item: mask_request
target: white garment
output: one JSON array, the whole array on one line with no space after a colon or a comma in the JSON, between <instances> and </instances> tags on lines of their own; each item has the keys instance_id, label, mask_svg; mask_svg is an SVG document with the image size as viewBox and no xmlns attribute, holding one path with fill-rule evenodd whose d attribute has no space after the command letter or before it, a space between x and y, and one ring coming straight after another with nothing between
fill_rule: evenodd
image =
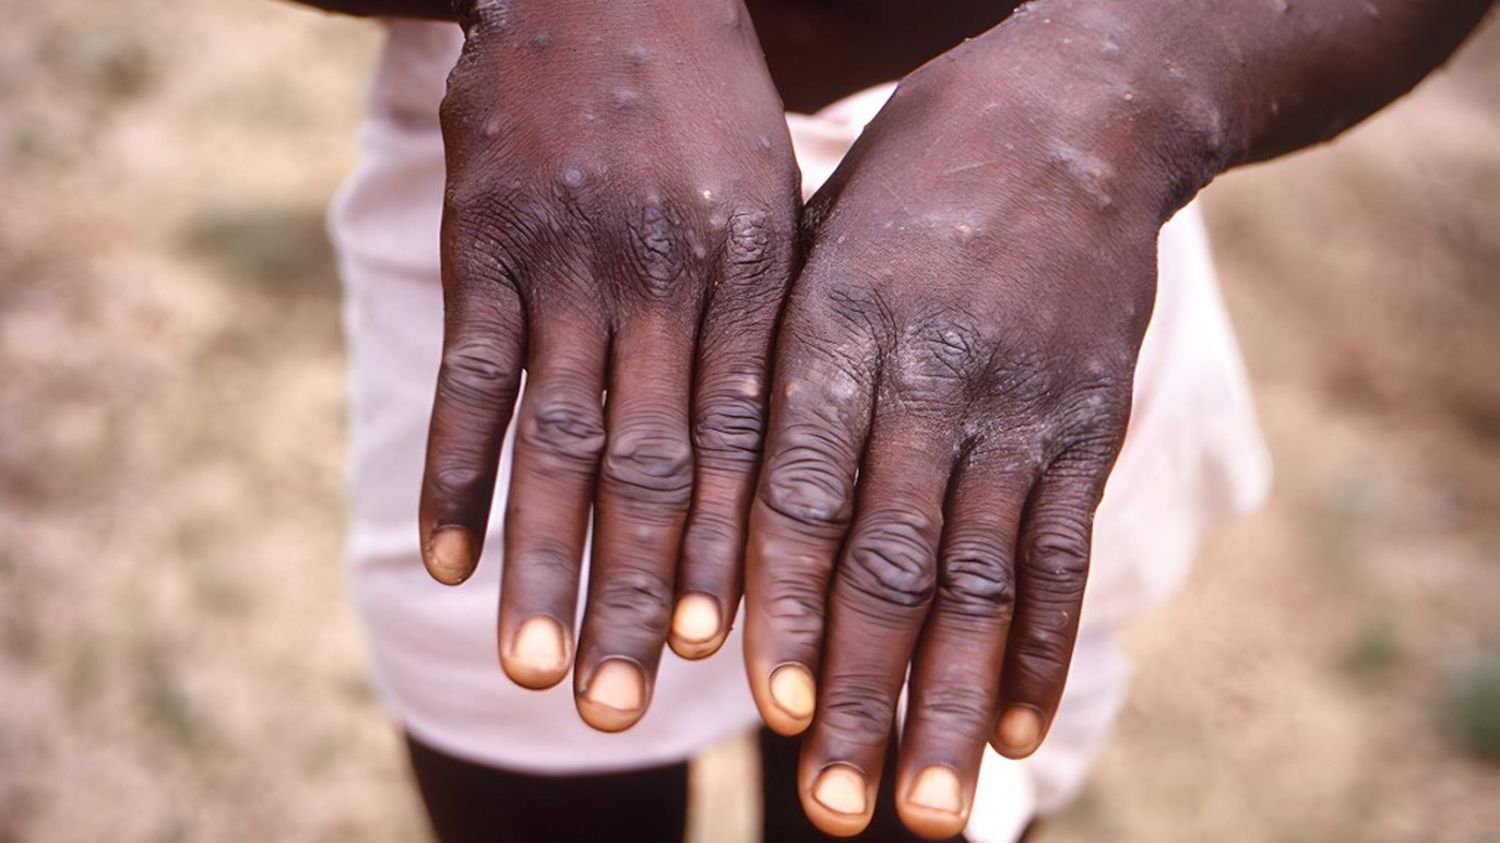
<instances>
[{"instance_id":1,"label":"white garment","mask_svg":"<svg viewBox=\"0 0 1500 843\"><path fill-rule=\"evenodd\" d=\"M418 558L417 497L442 330L438 235L445 170L436 110L461 42L456 26L401 21L393 24L371 95L360 164L337 200L331 219L346 291L345 321L351 360L352 512L348 550L355 595L365 623L377 683L394 715L419 739L452 755L520 771L584 773L675 762L756 723L736 632L716 657L698 663L664 655L649 712L637 726L619 735L593 731L576 716L570 682L545 692L523 691L500 673L495 635L501 546L498 532L510 467L508 442L486 552L472 581L456 589L430 581ZM1254 506L1267 488L1268 467L1235 343L1221 304L1200 216L1191 206L1166 226L1161 235L1158 306L1141 353L1130 432L1096 520L1094 557L1078 649L1061 712L1043 749L1026 762L1010 762L988 753L968 836L975 841L1009 841L1034 811L1058 807L1074 794L1124 698L1128 669L1112 634L1122 622L1168 595L1182 578L1201 534L1217 520ZM887 85L848 98L812 116L787 115L808 194L820 184L891 91Z\"/></svg>"}]
</instances>

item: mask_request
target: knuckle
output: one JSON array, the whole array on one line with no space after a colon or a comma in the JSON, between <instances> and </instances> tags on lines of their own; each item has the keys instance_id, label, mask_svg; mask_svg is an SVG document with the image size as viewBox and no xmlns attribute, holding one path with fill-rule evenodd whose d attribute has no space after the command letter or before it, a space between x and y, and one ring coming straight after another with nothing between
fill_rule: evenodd
<instances>
[{"instance_id":1,"label":"knuckle","mask_svg":"<svg viewBox=\"0 0 1500 843\"><path fill-rule=\"evenodd\" d=\"M602 450L605 437L601 412L597 404L580 400L572 396L554 394L538 397L535 408L529 413L518 434L523 445L555 457L592 464L596 462Z\"/></svg>"},{"instance_id":2,"label":"knuckle","mask_svg":"<svg viewBox=\"0 0 1500 843\"><path fill-rule=\"evenodd\" d=\"M493 473L479 467L482 463L477 460L460 464L444 465L433 470L428 475L431 490L439 500L458 502L479 493L487 483L492 481Z\"/></svg>"},{"instance_id":3,"label":"knuckle","mask_svg":"<svg viewBox=\"0 0 1500 843\"><path fill-rule=\"evenodd\" d=\"M1104 356L1087 356L1074 364L1072 381L1059 394L1059 402L1056 408L1057 414L1073 429L1093 434L1118 432L1129 417L1132 393L1132 366Z\"/></svg>"},{"instance_id":4,"label":"knuckle","mask_svg":"<svg viewBox=\"0 0 1500 843\"><path fill-rule=\"evenodd\" d=\"M819 702L819 718L825 726L840 738L858 743L876 742L886 740L894 724L895 714L894 700L884 681L877 677L852 674L846 674L830 678Z\"/></svg>"},{"instance_id":5,"label":"knuckle","mask_svg":"<svg viewBox=\"0 0 1500 843\"><path fill-rule=\"evenodd\" d=\"M1041 513L1028 539L1027 553L1029 562L1026 568L1026 589L1040 591L1047 595L1071 597L1082 593L1088 572L1091 531L1091 519L1071 513L1049 517Z\"/></svg>"},{"instance_id":6,"label":"knuckle","mask_svg":"<svg viewBox=\"0 0 1500 843\"><path fill-rule=\"evenodd\" d=\"M947 610L963 615L973 615L988 618L1006 618L1011 614L1015 601L1015 585L1009 561L1011 553L997 537L986 535L971 535L954 539L947 550L941 573L940 596Z\"/></svg>"},{"instance_id":7,"label":"knuckle","mask_svg":"<svg viewBox=\"0 0 1500 843\"><path fill-rule=\"evenodd\" d=\"M489 193L477 186L453 189L460 192L449 197L444 224L443 249L445 279L457 282L459 290L488 288L496 282L511 284L524 275L523 266L543 227L537 215L515 208L511 203L514 198Z\"/></svg>"},{"instance_id":8,"label":"knuckle","mask_svg":"<svg viewBox=\"0 0 1500 843\"><path fill-rule=\"evenodd\" d=\"M603 478L605 482L634 497L649 497L653 502L687 504L692 484L692 452L685 436L667 426L639 424L625 428L610 438L603 464Z\"/></svg>"},{"instance_id":9,"label":"knuckle","mask_svg":"<svg viewBox=\"0 0 1500 843\"><path fill-rule=\"evenodd\" d=\"M773 230L770 214L763 209L751 208L732 213L729 218L727 238L725 244L725 260L732 267L747 275L759 275L768 269L773 255Z\"/></svg>"},{"instance_id":10,"label":"knuckle","mask_svg":"<svg viewBox=\"0 0 1500 843\"><path fill-rule=\"evenodd\" d=\"M812 304L833 319L838 325L855 336L885 337L890 334L895 324L893 312L883 297L877 280L842 275L819 284L819 300Z\"/></svg>"},{"instance_id":11,"label":"knuckle","mask_svg":"<svg viewBox=\"0 0 1500 843\"><path fill-rule=\"evenodd\" d=\"M695 443L703 457L724 460L740 466L753 464L758 457L765 426L763 404L757 380L747 380L750 388L742 389L726 387L710 391L700 400L695 427Z\"/></svg>"},{"instance_id":12,"label":"knuckle","mask_svg":"<svg viewBox=\"0 0 1500 843\"><path fill-rule=\"evenodd\" d=\"M982 377L988 358L984 337L970 316L946 308L935 313L924 316L905 331L899 344L893 374L902 393L915 395L952 393L956 388L965 388Z\"/></svg>"},{"instance_id":13,"label":"knuckle","mask_svg":"<svg viewBox=\"0 0 1500 843\"><path fill-rule=\"evenodd\" d=\"M934 721L946 729L961 730L966 733L977 729L981 731L987 727L994 713L994 694L989 690L994 680L990 679L967 684L945 683L922 689L918 704L911 709L915 715L923 720Z\"/></svg>"},{"instance_id":14,"label":"knuckle","mask_svg":"<svg viewBox=\"0 0 1500 843\"><path fill-rule=\"evenodd\" d=\"M671 586L667 576L662 572L643 565L626 565L602 575L591 596L590 611L597 610L615 618L627 619L653 631L664 631L670 606Z\"/></svg>"},{"instance_id":15,"label":"knuckle","mask_svg":"<svg viewBox=\"0 0 1500 843\"><path fill-rule=\"evenodd\" d=\"M679 290L690 269L695 252L701 253L703 248L690 233L681 216L672 205L655 196L650 196L634 203L626 217L625 256L642 291L648 298L669 299Z\"/></svg>"},{"instance_id":16,"label":"knuckle","mask_svg":"<svg viewBox=\"0 0 1500 843\"><path fill-rule=\"evenodd\" d=\"M525 538L515 549L514 561L507 560L506 565L516 567L512 574L521 584L545 586L577 576L580 556L579 549L563 538L532 531ZM515 513L515 506L511 505L508 517Z\"/></svg>"},{"instance_id":17,"label":"knuckle","mask_svg":"<svg viewBox=\"0 0 1500 843\"><path fill-rule=\"evenodd\" d=\"M1006 669L1016 671L1019 675L1012 677L1019 685L1033 687L1054 681L1065 672L1071 660L1073 641L1070 623L1043 623L1031 625L1015 639L1013 654L1015 658L1008 662ZM1060 618L1066 613L1057 613Z\"/></svg>"},{"instance_id":18,"label":"knuckle","mask_svg":"<svg viewBox=\"0 0 1500 843\"><path fill-rule=\"evenodd\" d=\"M858 592L881 603L909 608L925 606L932 600L936 588L935 539L940 529L937 520L914 511L891 510L861 516L864 523L851 538L842 572L847 582Z\"/></svg>"},{"instance_id":19,"label":"knuckle","mask_svg":"<svg viewBox=\"0 0 1500 843\"><path fill-rule=\"evenodd\" d=\"M691 566L697 564L721 565L735 562L739 559L743 534L742 526L718 511L694 508L683 535L682 554L684 565Z\"/></svg>"},{"instance_id":20,"label":"knuckle","mask_svg":"<svg viewBox=\"0 0 1500 843\"><path fill-rule=\"evenodd\" d=\"M1054 476L1063 476L1081 479L1092 490L1091 494L1102 493L1102 487L1117 454L1123 437L1123 423L1118 426L1102 425L1094 421L1076 427L1059 440L1060 452L1052 460L1050 471Z\"/></svg>"},{"instance_id":21,"label":"knuckle","mask_svg":"<svg viewBox=\"0 0 1500 843\"><path fill-rule=\"evenodd\" d=\"M772 621L778 632L795 640L815 646L822 636L824 608L824 578L815 576L778 576L768 581L760 603L765 616Z\"/></svg>"},{"instance_id":22,"label":"knuckle","mask_svg":"<svg viewBox=\"0 0 1500 843\"><path fill-rule=\"evenodd\" d=\"M852 477L829 455L838 448L822 434L812 431L804 431L776 453L767 467L767 476L760 493L761 501L771 510L808 529L818 532L841 532L849 523L852 512Z\"/></svg>"},{"instance_id":23,"label":"knuckle","mask_svg":"<svg viewBox=\"0 0 1500 843\"><path fill-rule=\"evenodd\" d=\"M787 436L815 438L822 427L832 431L850 431L862 428L868 415L869 393L878 374L880 351L868 335L855 334L825 323L820 311L812 311L804 304L791 306L780 330L783 338L778 349L778 391L788 418L800 420L790 426ZM835 443L831 453L838 455L852 449Z\"/></svg>"},{"instance_id":24,"label":"knuckle","mask_svg":"<svg viewBox=\"0 0 1500 843\"><path fill-rule=\"evenodd\" d=\"M752 207L735 211L729 216L723 258L725 268L724 281L736 294L752 302L761 303L772 297L780 297L790 274L791 246L795 232L795 225L781 221L764 208Z\"/></svg>"},{"instance_id":25,"label":"knuckle","mask_svg":"<svg viewBox=\"0 0 1500 843\"><path fill-rule=\"evenodd\" d=\"M504 232L507 237L531 231L541 216L541 206L530 198L523 188L505 180L504 174L487 169L482 172L456 174L448 180L444 193L444 212L447 220L458 224L460 233L474 240L482 242L496 232Z\"/></svg>"},{"instance_id":26,"label":"knuckle","mask_svg":"<svg viewBox=\"0 0 1500 843\"><path fill-rule=\"evenodd\" d=\"M776 368L779 391L790 407L800 407L804 412L830 417L846 416L853 407L868 400L862 393L874 385L884 349L884 318L861 309L851 310L836 302L829 290L830 282L804 271L793 286L776 327Z\"/></svg>"},{"instance_id":27,"label":"knuckle","mask_svg":"<svg viewBox=\"0 0 1500 843\"><path fill-rule=\"evenodd\" d=\"M501 401L509 402L514 399L517 388L518 375L513 354L501 336L468 336L449 344L444 350L440 369L439 388L444 397L469 403Z\"/></svg>"},{"instance_id":28,"label":"knuckle","mask_svg":"<svg viewBox=\"0 0 1500 843\"><path fill-rule=\"evenodd\" d=\"M1050 396L1056 393L1055 374L1047 366L1047 352L1028 339L1007 338L990 343L986 358L979 363L978 379L983 385L980 391L993 402L1002 402L1013 409L1012 415L1040 417Z\"/></svg>"}]
</instances>

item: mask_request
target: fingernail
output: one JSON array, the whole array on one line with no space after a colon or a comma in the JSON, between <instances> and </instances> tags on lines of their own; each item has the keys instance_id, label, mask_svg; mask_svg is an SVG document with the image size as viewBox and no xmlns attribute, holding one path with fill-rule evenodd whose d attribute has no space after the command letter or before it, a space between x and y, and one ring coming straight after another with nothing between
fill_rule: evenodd
<instances>
[{"instance_id":1,"label":"fingernail","mask_svg":"<svg viewBox=\"0 0 1500 843\"><path fill-rule=\"evenodd\" d=\"M434 577L444 584L458 584L469 574L473 567L473 544L466 529L455 527L443 527L434 531L429 540L427 549L428 565Z\"/></svg>"},{"instance_id":2,"label":"fingernail","mask_svg":"<svg viewBox=\"0 0 1500 843\"><path fill-rule=\"evenodd\" d=\"M863 815L866 810L866 781L863 775L850 765L837 764L829 767L821 773L813 787L813 796L815 800L829 810L837 813L849 815Z\"/></svg>"},{"instance_id":3,"label":"fingernail","mask_svg":"<svg viewBox=\"0 0 1500 843\"><path fill-rule=\"evenodd\" d=\"M1031 706L1015 705L1007 708L1002 714L997 729L997 736L1000 743L1010 751L1018 754L1030 751L1041 740L1042 720L1040 712Z\"/></svg>"},{"instance_id":4,"label":"fingernail","mask_svg":"<svg viewBox=\"0 0 1500 843\"><path fill-rule=\"evenodd\" d=\"M770 694L775 705L787 714L797 719L807 719L813 715L815 707L815 686L810 672L800 664L788 664L777 668L770 677Z\"/></svg>"},{"instance_id":5,"label":"fingernail","mask_svg":"<svg viewBox=\"0 0 1500 843\"><path fill-rule=\"evenodd\" d=\"M909 792L908 801L913 805L932 810L955 814L961 813L961 787L957 775L949 767L933 766L925 769L917 776Z\"/></svg>"},{"instance_id":6,"label":"fingernail","mask_svg":"<svg viewBox=\"0 0 1500 843\"><path fill-rule=\"evenodd\" d=\"M541 674L552 674L566 667L567 656L561 626L552 617L538 616L526 620L518 629L512 641L510 652L511 659L516 665Z\"/></svg>"},{"instance_id":7,"label":"fingernail","mask_svg":"<svg viewBox=\"0 0 1500 843\"><path fill-rule=\"evenodd\" d=\"M721 619L718 602L713 598L705 594L693 593L684 596L677 604L672 621L672 633L684 641L691 643L704 643L711 640L720 633Z\"/></svg>"},{"instance_id":8,"label":"fingernail","mask_svg":"<svg viewBox=\"0 0 1500 843\"><path fill-rule=\"evenodd\" d=\"M626 660L612 659L602 663L595 671L590 680L585 696L591 702L623 712L633 712L642 708L644 697L644 680L639 668Z\"/></svg>"}]
</instances>

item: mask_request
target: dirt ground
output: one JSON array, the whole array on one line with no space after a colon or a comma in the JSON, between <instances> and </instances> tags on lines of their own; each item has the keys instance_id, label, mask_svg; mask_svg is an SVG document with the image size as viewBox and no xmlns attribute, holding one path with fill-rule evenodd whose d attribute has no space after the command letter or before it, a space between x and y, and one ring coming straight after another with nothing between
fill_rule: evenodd
<instances>
[{"instance_id":1,"label":"dirt ground","mask_svg":"<svg viewBox=\"0 0 1500 843\"><path fill-rule=\"evenodd\" d=\"M0 1L0 841L417 840L426 834L395 737L370 689L341 566L344 383L336 282L322 228L323 206L352 164L362 85L379 43L375 27L257 0ZM1500 27L1493 22L1446 73L1336 145L1224 178L1205 194L1211 230L1278 470L1273 498L1266 510L1213 536L1184 592L1130 636L1139 671L1131 704L1085 795L1039 834L1041 842L1120 840L1369 841L1500 841L1500 158ZM746 839L755 826L742 747L728 746L696 768L698 840Z\"/></svg>"}]
</instances>

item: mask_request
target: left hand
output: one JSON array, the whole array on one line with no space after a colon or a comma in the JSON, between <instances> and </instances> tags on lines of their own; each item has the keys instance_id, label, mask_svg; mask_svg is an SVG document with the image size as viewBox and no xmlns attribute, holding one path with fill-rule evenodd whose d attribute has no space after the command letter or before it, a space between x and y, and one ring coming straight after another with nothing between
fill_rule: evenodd
<instances>
[{"instance_id":1,"label":"left hand","mask_svg":"<svg viewBox=\"0 0 1500 843\"><path fill-rule=\"evenodd\" d=\"M1079 622L1095 509L1125 434L1136 355L1154 303L1157 231L1176 200L1160 152L1144 135L1152 121L1127 97L1098 106L1068 80L1048 89L1041 72L1001 85L1010 67L971 42L908 77L805 212L811 251L783 314L767 442L747 551L747 664L754 696L767 724L783 735L809 729L798 785L810 819L826 833L853 835L869 821L901 687L911 667L910 692L895 790L900 816L918 834L954 835L965 825L986 740L1008 757L1025 757L1041 743L1059 704Z\"/></svg>"}]
</instances>

